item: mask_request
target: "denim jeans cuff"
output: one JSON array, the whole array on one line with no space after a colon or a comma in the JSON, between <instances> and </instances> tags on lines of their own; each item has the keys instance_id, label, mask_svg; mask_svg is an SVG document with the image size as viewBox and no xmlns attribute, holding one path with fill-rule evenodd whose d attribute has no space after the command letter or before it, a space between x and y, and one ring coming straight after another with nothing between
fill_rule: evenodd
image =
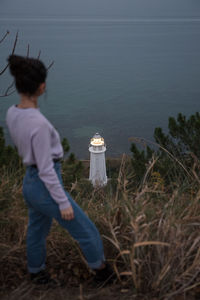
<instances>
[{"instance_id":1,"label":"denim jeans cuff","mask_svg":"<svg viewBox=\"0 0 200 300\"><path fill-rule=\"evenodd\" d=\"M105 256L103 256L102 259L97 261L93 263L89 263L88 261L88 266L92 269L97 269L101 266L104 261L105 263Z\"/></svg>"},{"instance_id":2,"label":"denim jeans cuff","mask_svg":"<svg viewBox=\"0 0 200 300\"><path fill-rule=\"evenodd\" d=\"M28 266L28 271L31 273L37 273L45 269L46 268L45 264L43 264L39 267L35 267L37 268L31 267Z\"/></svg>"}]
</instances>

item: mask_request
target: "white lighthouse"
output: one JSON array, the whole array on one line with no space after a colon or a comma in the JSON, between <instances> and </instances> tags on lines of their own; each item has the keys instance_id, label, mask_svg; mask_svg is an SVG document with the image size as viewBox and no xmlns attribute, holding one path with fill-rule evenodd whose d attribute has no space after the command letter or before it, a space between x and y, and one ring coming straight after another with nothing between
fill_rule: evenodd
<instances>
[{"instance_id":1,"label":"white lighthouse","mask_svg":"<svg viewBox=\"0 0 200 300\"><path fill-rule=\"evenodd\" d=\"M103 186L107 184L106 166L105 159L105 155L106 147L104 141L104 140L97 132L92 139L91 139L89 147L90 155L90 170L89 179L95 187L98 186Z\"/></svg>"}]
</instances>

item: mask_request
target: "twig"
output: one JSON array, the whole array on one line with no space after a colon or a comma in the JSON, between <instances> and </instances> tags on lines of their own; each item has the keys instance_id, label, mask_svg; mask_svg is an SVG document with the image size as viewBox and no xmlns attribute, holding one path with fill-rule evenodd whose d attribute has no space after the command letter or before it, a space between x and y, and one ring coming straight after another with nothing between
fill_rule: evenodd
<instances>
[{"instance_id":1,"label":"twig","mask_svg":"<svg viewBox=\"0 0 200 300\"><path fill-rule=\"evenodd\" d=\"M14 85L14 80L7 89L3 95L0 95L0 97L7 97L13 94L16 90L15 89L11 91L10 90Z\"/></svg>"},{"instance_id":2,"label":"twig","mask_svg":"<svg viewBox=\"0 0 200 300\"><path fill-rule=\"evenodd\" d=\"M30 49L30 45L28 43L27 50L27 59L29 57Z\"/></svg>"},{"instance_id":3,"label":"twig","mask_svg":"<svg viewBox=\"0 0 200 300\"><path fill-rule=\"evenodd\" d=\"M147 170L143 179L142 186L145 184L147 177L149 173L157 161L158 159L158 157L156 158L155 159L153 155L152 160L153 160L149 166Z\"/></svg>"},{"instance_id":4,"label":"twig","mask_svg":"<svg viewBox=\"0 0 200 300\"><path fill-rule=\"evenodd\" d=\"M0 41L0 43L2 43L10 32L8 30Z\"/></svg>"},{"instance_id":5,"label":"twig","mask_svg":"<svg viewBox=\"0 0 200 300\"><path fill-rule=\"evenodd\" d=\"M37 57L37 59L39 59L41 54L41 50L40 49Z\"/></svg>"},{"instance_id":6,"label":"twig","mask_svg":"<svg viewBox=\"0 0 200 300\"><path fill-rule=\"evenodd\" d=\"M18 39L18 33L17 31L16 35L13 47L12 52L12 56L14 54L16 47ZM6 71L9 65L9 62L4 68L1 72L0 70L0 76Z\"/></svg>"},{"instance_id":7,"label":"twig","mask_svg":"<svg viewBox=\"0 0 200 300\"><path fill-rule=\"evenodd\" d=\"M172 296L174 296L192 288L194 287L192 286L197 286L199 285L199 281L197 284L190 286L198 276L200 272L200 271L198 268L197 270L194 274L190 279L191 280L187 280L187 282L181 287L177 290L168 294L167 296L166 294L166 299L172 299Z\"/></svg>"},{"instance_id":8,"label":"twig","mask_svg":"<svg viewBox=\"0 0 200 300\"><path fill-rule=\"evenodd\" d=\"M84 300L83 293L83 287L81 283L80 285L80 293L79 298L80 300Z\"/></svg>"},{"instance_id":9,"label":"twig","mask_svg":"<svg viewBox=\"0 0 200 300\"><path fill-rule=\"evenodd\" d=\"M13 49L12 52L12 56L14 54L16 47L18 39L18 30L15 38Z\"/></svg>"},{"instance_id":10,"label":"twig","mask_svg":"<svg viewBox=\"0 0 200 300\"><path fill-rule=\"evenodd\" d=\"M119 173L117 181L118 181L117 189L115 198L115 202L119 201L118 200L118 197L121 183L122 173L123 168L124 170L125 160L125 154L123 154L121 162L120 167Z\"/></svg>"},{"instance_id":11,"label":"twig","mask_svg":"<svg viewBox=\"0 0 200 300\"><path fill-rule=\"evenodd\" d=\"M48 67L46 69L48 70L53 66L54 62L53 60Z\"/></svg>"},{"instance_id":12,"label":"twig","mask_svg":"<svg viewBox=\"0 0 200 300\"><path fill-rule=\"evenodd\" d=\"M0 98L7 97L13 94L16 90L10 90L12 89L14 85L14 80L8 87L5 92L4 94L0 95ZM14 42L11 54L13 55L15 52L16 47L18 39L18 35L19 35L18 31L17 31ZM7 63L7 64L0 72L0 77L6 71L9 65L9 63ZM8 30L6 33L0 41L0 43L2 43L10 32ZM30 53L30 45L28 44L27 48L27 52L26 56L29 57ZM53 60L47 68L48 71L51 68L54 63L54 61ZM38 59L39 59L41 54L41 50L40 49L37 58Z\"/></svg>"}]
</instances>

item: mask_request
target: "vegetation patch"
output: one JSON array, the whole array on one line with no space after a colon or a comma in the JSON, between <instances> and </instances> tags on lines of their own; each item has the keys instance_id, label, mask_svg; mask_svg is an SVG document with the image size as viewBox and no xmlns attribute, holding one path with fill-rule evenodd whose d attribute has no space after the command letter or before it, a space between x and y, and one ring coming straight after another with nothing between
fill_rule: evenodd
<instances>
[{"instance_id":1,"label":"vegetation patch","mask_svg":"<svg viewBox=\"0 0 200 300\"><path fill-rule=\"evenodd\" d=\"M105 287L94 288L92 284L92 273L88 268L84 258L77 244L56 222L53 225L47 241L48 252L47 263L48 269L52 276L61 282L62 286L54 291L43 291L36 289L29 281L26 268L26 245L27 209L23 201L21 185L24 173L24 169L14 149L7 151L1 130L1 155L5 155L1 160L0 171L0 266L1 299L71 299L126 299L200 299L200 241L199 232L200 224L199 151L196 145L188 145L184 135L191 133L185 127L196 125L199 121L199 116L195 115L196 122L188 122L180 116L176 124L172 122L176 132L175 136L170 135L166 136L162 133L157 141L147 149L147 143L143 143L140 147L132 146L132 157L124 155L117 161L109 160L107 164L110 180L105 188L94 189L87 179L88 163L78 161L73 154L69 155L63 163L63 179L65 187L70 191L76 201L96 224L100 231L104 243L106 257L113 267L117 278L113 285ZM185 130L179 131L176 126L183 126ZM70 150L65 139L66 153ZM199 139L195 141L199 144Z\"/></svg>"}]
</instances>

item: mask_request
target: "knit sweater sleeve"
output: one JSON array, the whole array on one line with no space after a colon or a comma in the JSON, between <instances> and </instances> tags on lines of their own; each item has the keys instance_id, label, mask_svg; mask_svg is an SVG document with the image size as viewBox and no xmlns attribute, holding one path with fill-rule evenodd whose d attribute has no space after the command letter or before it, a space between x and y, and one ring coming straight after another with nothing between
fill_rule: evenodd
<instances>
[{"instance_id":1,"label":"knit sweater sleeve","mask_svg":"<svg viewBox=\"0 0 200 300\"><path fill-rule=\"evenodd\" d=\"M71 205L60 182L54 167L53 161L51 153L51 134L50 129L46 123L42 123L41 125L36 128L32 136L32 147L33 153L36 163L38 170L38 174L40 178L44 183L50 194L55 201L59 205L59 209L62 210L67 208Z\"/></svg>"}]
</instances>

